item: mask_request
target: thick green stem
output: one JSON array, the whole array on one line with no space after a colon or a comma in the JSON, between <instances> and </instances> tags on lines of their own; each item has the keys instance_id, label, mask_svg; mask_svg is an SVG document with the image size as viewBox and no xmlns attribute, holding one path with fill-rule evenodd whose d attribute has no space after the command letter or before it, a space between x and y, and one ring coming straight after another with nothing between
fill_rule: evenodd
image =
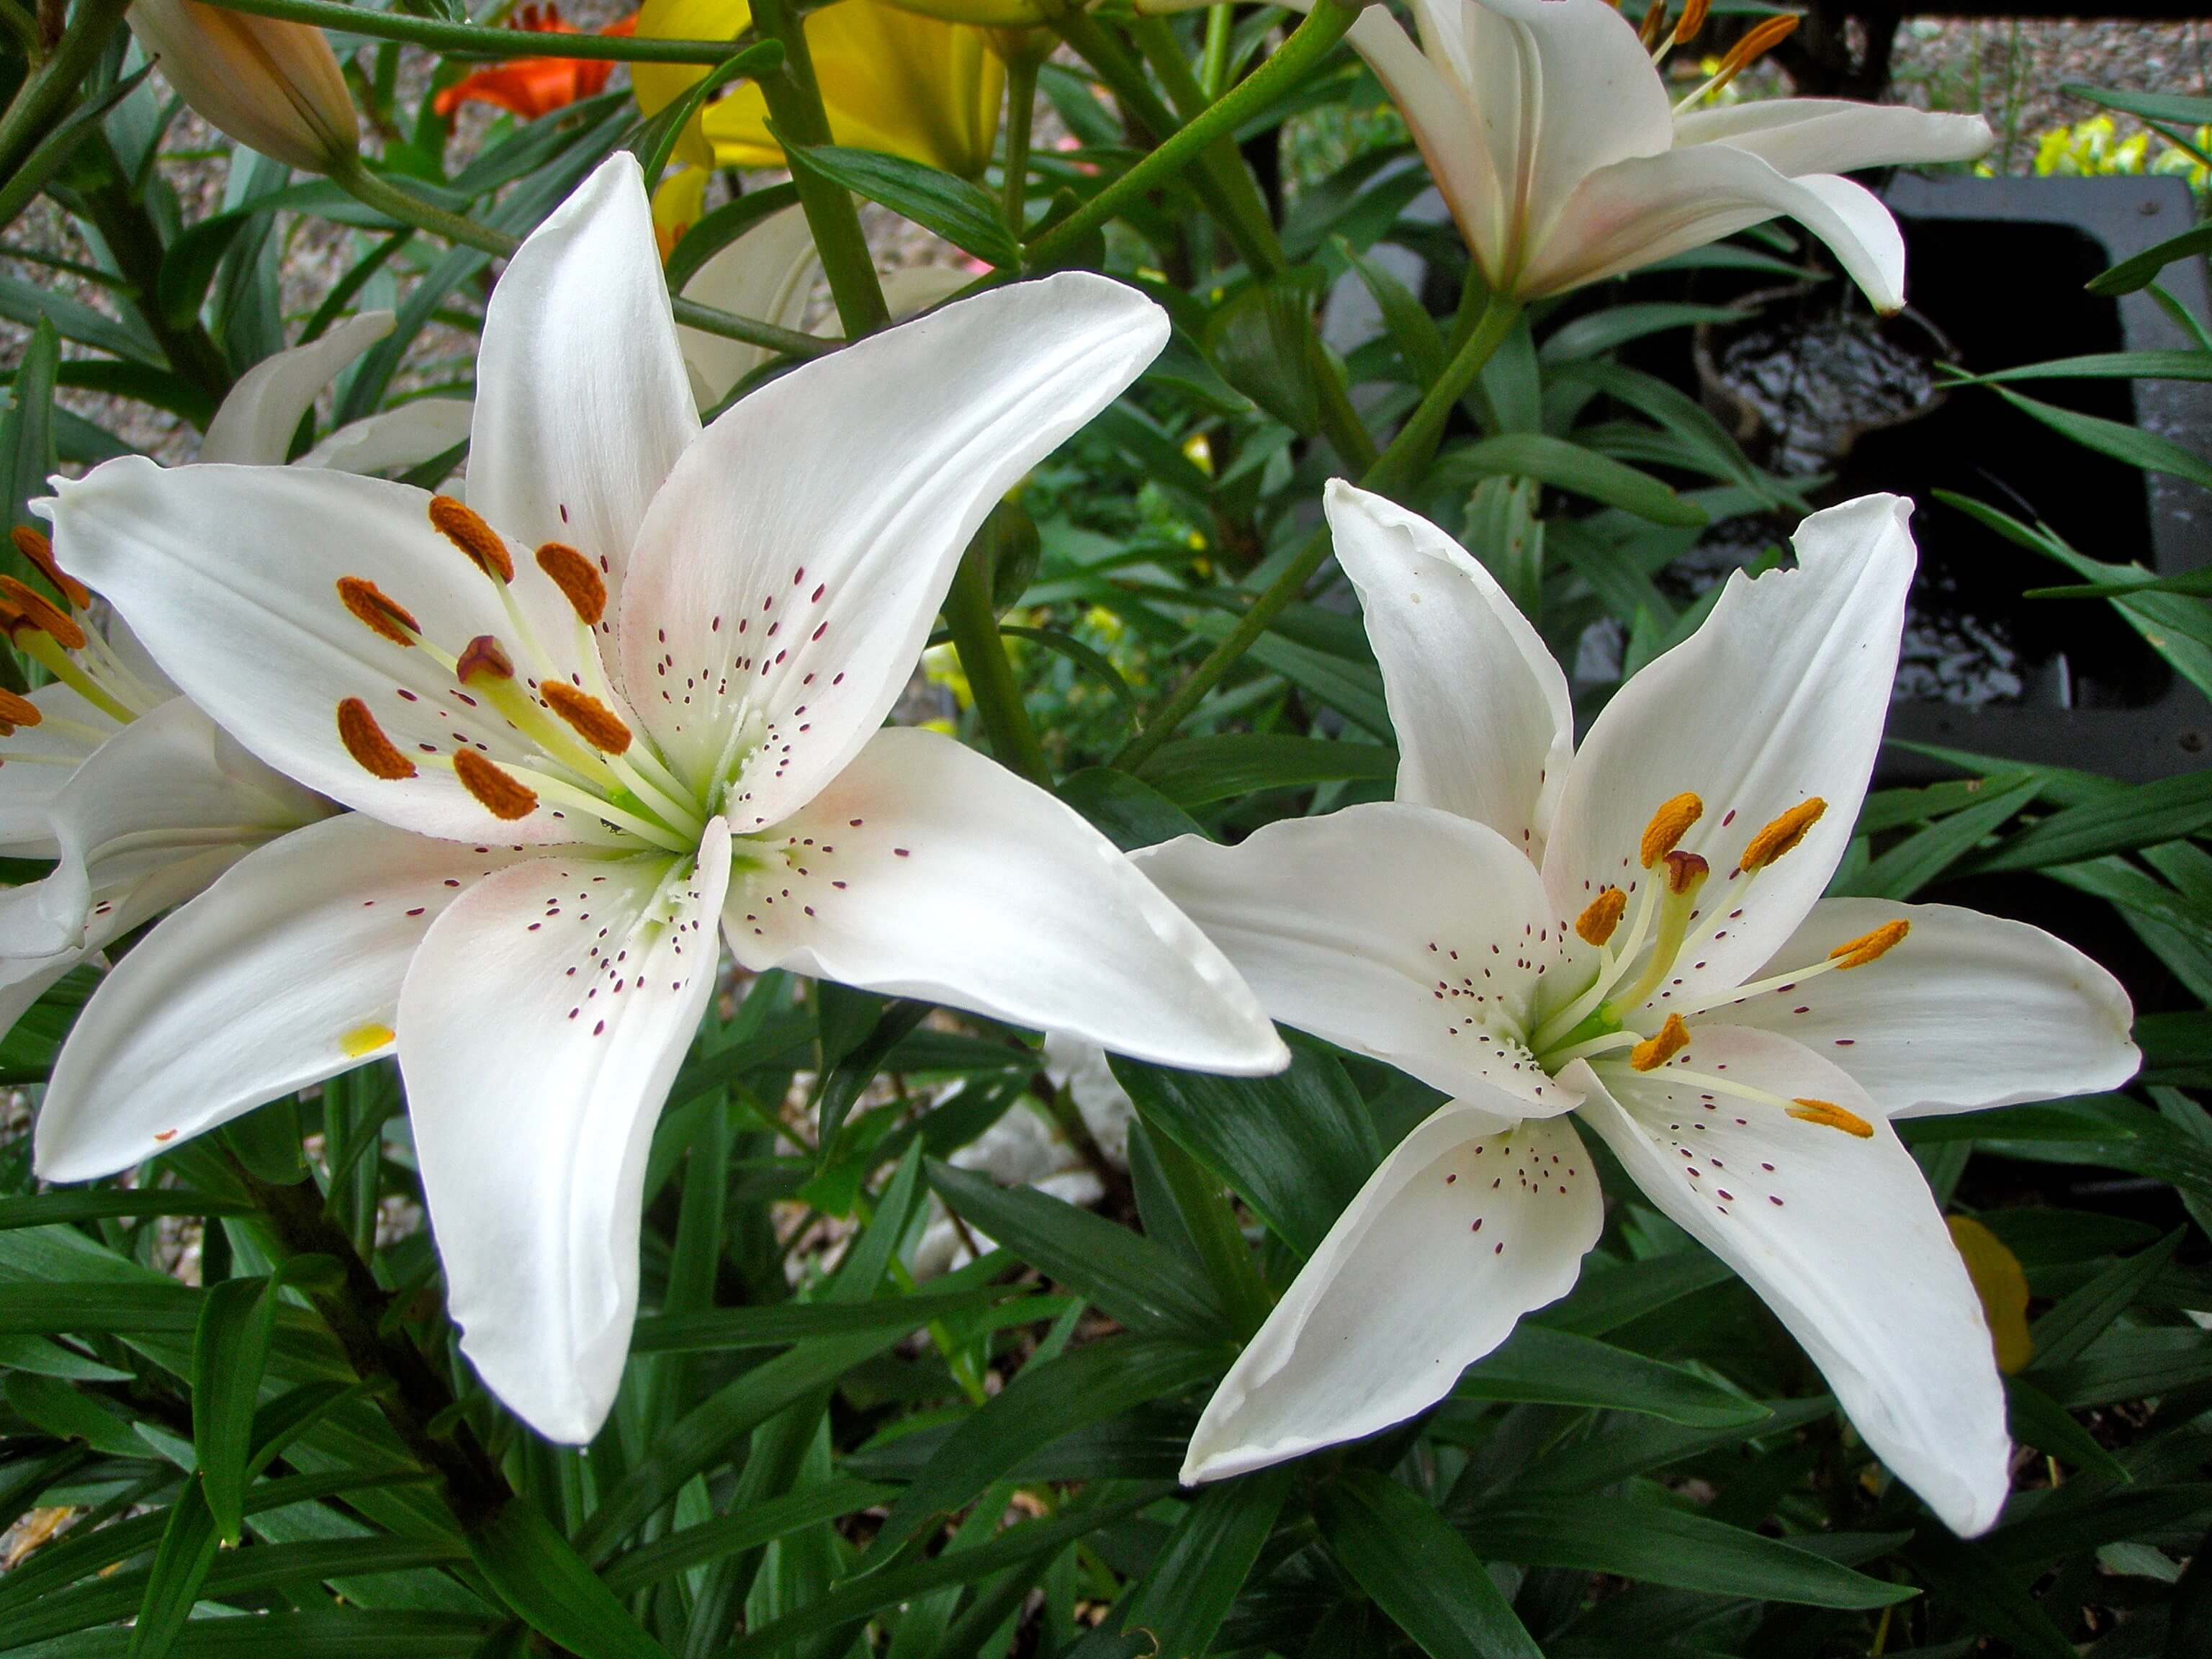
<instances>
[{"instance_id":1,"label":"thick green stem","mask_svg":"<svg viewBox=\"0 0 2212 1659\"><path fill-rule=\"evenodd\" d=\"M441 1478L454 1516L466 1529L491 1516L512 1497L511 1489L465 1423L447 1434L432 1433L429 1425L448 1413L455 1400L447 1385L410 1340L382 1329L392 1297L376 1280L345 1231L331 1218L313 1181L283 1186L261 1180L234 1158L232 1170L268 1221L278 1243L290 1255L321 1255L333 1259L344 1271L343 1291L312 1293L313 1304L411 1455Z\"/></svg>"},{"instance_id":2,"label":"thick green stem","mask_svg":"<svg viewBox=\"0 0 2212 1659\"><path fill-rule=\"evenodd\" d=\"M1114 765L1133 771L1160 747L1326 562L1333 546L1326 527L1316 531L1290 562L1246 611L1231 634L1201 660L1159 712L1115 757ZM1492 299L1474 330L1400 432L1361 478L1362 486L1385 494L1396 494L1424 471L1451 411L1518 319L1521 306L1509 299Z\"/></svg>"},{"instance_id":3,"label":"thick green stem","mask_svg":"<svg viewBox=\"0 0 2212 1659\"><path fill-rule=\"evenodd\" d=\"M1233 7L1224 0L1209 7L1200 74L1200 87L1208 100L1218 98L1227 88L1230 53L1233 38Z\"/></svg>"},{"instance_id":4,"label":"thick green stem","mask_svg":"<svg viewBox=\"0 0 2212 1659\"><path fill-rule=\"evenodd\" d=\"M1347 32L1358 13L1334 0L1319 0L1285 43L1254 74L1165 138L1156 149L1038 239L1026 250L1025 264L1042 270L1131 204L1168 182L1203 155L1210 146L1296 87ZM1079 12L1060 26L1073 44L1083 50L1075 18L1096 23ZM1241 216L1232 215L1228 228L1237 234Z\"/></svg>"},{"instance_id":5,"label":"thick green stem","mask_svg":"<svg viewBox=\"0 0 2212 1659\"><path fill-rule=\"evenodd\" d=\"M944 614L994 755L1004 764L1040 787L1051 787L1050 768L1024 708L992 604L993 574L985 555L987 541L980 537L963 555L944 605Z\"/></svg>"},{"instance_id":6,"label":"thick green stem","mask_svg":"<svg viewBox=\"0 0 2212 1659\"><path fill-rule=\"evenodd\" d=\"M1006 60L1005 155L1002 208L1007 226L1018 241L1024 229L1030 151L1038 70L1038 60L1024 53Z\"/></svg>"},{"instance_id":7,"label":"thick green stem","mask_svg":"<svg viewBox=\"0 0 2212 1659\"><path fill-rule=\"evenodd\" d=\"M378 175L356 157L333 168L331 180L370 208L397 222L501 258L511 256L520 245L515 237L467 216L443 209ZM839 343L709 307L678 296L671 301L677 322L700 331L803 358L823 355L836 349Z\"/></svg>"},{"instance_id":8,"label":"thick green stem","mask_svg":"<svg viewBox=\"0 0 2212 1659\"><path fill-rule=\"evenodd\" d=\"M1275 275L1287 268L1268 204L1236 144L1233 134L1223 134L1206 145L1198 163L1221 193L1231 216L1226 227L1247 264L1256 276ZM1185 58L1177 38L1164 16L1139 16L1132 23L1132 31L1146 61L1158 76L1178 116L1185 123L1198 119L1214 102Z\"/></svg>"},{"instance_id":9,"label":"thick green stem","mask_svg":"<svg viewBox=\"0 0 2212 1659\"><path fill-rule=\"evenodd\" d=\"M396 10L386 12L332 0L207 0L227 9L304 23L354 35L411 44L443 53L470 54L500 59L539 57L683 64L720 64L728 60L732 51L729 40L676 40L520 30L453 23ZM764 53L759 64L748 61L739 73L751 74L772 60Z\"/></svg>"},{"instance_id":10,"label":"thick green stem","mask_svg":"<svg viewBox=\"0 0 2212 1659\"><path fill-rule=\"evenodd\" d=\"M0 179L11 176L65 110L84 77L91 71L123 16L128 0L82 0L76 15L50 56L26 79L0 120Z\"/></svg>"},{"instance_id":11,"label":"thick green stem","mask_svg":"<svg viewBox=\"0 0 2212 1659\"><path fill-rule=\"evenodd\" d=\"M802 155L792 155L792 176L848 340L857 340L887 325L890 315L853 197L842 185L805 165ZM759 83L778 138L789 152L831 144L833 139L799 15L789 0L756 0L751 9L755 25L763 38L781 43L786 54L781 69L761 76Z\"/></svg>"}]
</instances>

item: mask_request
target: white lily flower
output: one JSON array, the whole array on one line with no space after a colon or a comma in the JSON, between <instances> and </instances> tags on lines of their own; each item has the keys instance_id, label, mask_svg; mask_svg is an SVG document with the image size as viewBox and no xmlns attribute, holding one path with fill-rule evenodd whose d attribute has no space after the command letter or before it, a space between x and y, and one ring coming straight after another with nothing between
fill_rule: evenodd
<instances>
[{"instance_id":1,"label":"white lily flower","mask_svg":"<svg viewBox=\"0 0 2212 1659\"><path fill-rule=\"evenodd\" d=\"M330 805L256 760L191 703L84 588L54 568L44 538L19 531L17 548L45 569L58 605L35 590L8 596L8 624L17 646L54 678L0 712L0 723L15 727L0 744L0 847L12 855L58 860L50 877L0 892L0 1031L5 1031L54 981L125 933L198 893L252 848L329 814ZM199 452L202 462L282 466L300 421L325 384L394 325L391 312L369 312L340 323L313 343L278 351L243 374L210 421ZM298 464L365 471L427 461L466 438L467 403L426 398L340 428Z\"/></svg>"},{"instance_id":2,"label":"white lily flower","mask_svg":"<svg viewBox=\"0 0 2212 1659\"><path fill-rule=\"evenodd\" d=\"M1218 1389L1193 1437L1184 1479L1214 1480L1376 1431L1427 1408L1528 1311L1566 1293L1601 1228L1600 1186L1572 1121L1597 1133L1653 1203L1741 1273L1797 1337L1873 1449L1961 1534L1987 1528L2008 1490L2004 1404L1979 1304L1929 1190L1890 1121L2112 1088L2135 1070L2128 998L2102 968L2037 928L1948 907L1820 897L1849 841L1880 741L1915 559L1903 500L1874 495L1814 515L1797 531L1796 570L1731 580L1704 626L1624 685L1575 749L1566 678L1498 584L1453 540L1418 515L1336 481L1326 500L1338 556L1358 590L1401 749L1396 799L1266 826L1234 849L1188 836L1135 855L1142 868L1215 938L1280 1020L1400 1067L1450 1096L1377 1169Z\"/></svg>"},{"instance_id":3,"label":"white lily flower","mask_svg":"<svg viewBox=\"0 0 2212 1659\"><path fill-rule=\"evenodd\" d=\"M54 519L63 564L101 584L175 681L264 760L356 811L262 848L140 943L88 1004L57 1066L36 1134L40 1169L51 1178L89 1177L396 1045L426 1196L464 1348L494 1392L551 1438L587 1440L615 1397L636 1303L638 1210L653 1125L716 981L715 922L745 968L783 967L1053 1029L1176 1066L1261 1073L1287 1061L1273 1027L1222 955L1094 830L1054 799L949 738L881 725L919 654L965 544L1004 490L1121 392L1166 341L1164 313L1124 286L1078 273L1004 288L800 368L699 428L635 159L617 153L525 242L492 295L478 365L468 507L392 483L290 470L108 464L62 492Z\"/></svg>"},{"instance_id":4,"label":"white lily flower","mask_svg":"<svg viewBox=\"0 0 2212 1659\"><path fill-rule=\"evenodd\" d=\"M1904 304L1904 247L1895 222L1878 198L1839 174L1874 166L1972 161L1993 142L1982 118L1829 100L1765 100L1701 112L1694 107L1765 46L1756 32L1707 85L1673 105L1657 65L1669 46L1698 33L1706 9L1692 0L1656 55L1608 0L1411 0L1419 45L1379 5L1364 9L1346 36L1381 80L1404 116L1476 261L1495 292L1526 300L1559 293L1697 247L1780 215L1794 218L1826 244L1879 310Z\"/></svg>"}]
</instances>

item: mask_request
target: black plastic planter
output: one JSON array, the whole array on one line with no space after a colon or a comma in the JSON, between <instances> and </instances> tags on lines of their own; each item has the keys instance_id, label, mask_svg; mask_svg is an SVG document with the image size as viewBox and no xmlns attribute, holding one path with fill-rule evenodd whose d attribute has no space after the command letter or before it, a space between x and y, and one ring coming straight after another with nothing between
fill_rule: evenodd
<instances>
[{"instance_id":1,"label":"black plastic planter","mask_svg":"<svg viewBox=\"0 0 2212 1659\"><path fill-rule=\"evenodd\" d=\"M2202 767L2212 740L2212 702L2175 674L2101 601L2021 601L2021 590L2071 579L1929 499L1937 488L1977 496L2019 518L2045 520L2085 554L2115 564L2138 561L2166 575L2212 563L2212 493L2173 478L2144 474L2069 442L1982 389L1966 389L1923 421L1872 434L1853 448L1834 493L1884 487L1915 495L1923 558L1949 591L1916 596L1916 609L1986 608L2008 623L2024 684L2019 696L1971 707L1940 701L1900 700L1891 711L1890 736L2039 763L2069 765L2136 781ZM2103 300L2081 286L2100 270L2185 229L2194 216L2187 186L2173 179L2006 179L1899 176L1885 193L1907 237L1911 303L1952 341L1966 368L1982 372L2085 352L2185 348L2190 342L2147 294ZM2145 428L2202 453L2212 435L2212 384L2165 380L2045 380L2018 387L2039 399ZM2192 259L2167 268L2163 285L2197 316L2212 318L2203 266ZM1942 769L1892 747L1884 771L1900 779Z\"/></svg>"}]
</instances>

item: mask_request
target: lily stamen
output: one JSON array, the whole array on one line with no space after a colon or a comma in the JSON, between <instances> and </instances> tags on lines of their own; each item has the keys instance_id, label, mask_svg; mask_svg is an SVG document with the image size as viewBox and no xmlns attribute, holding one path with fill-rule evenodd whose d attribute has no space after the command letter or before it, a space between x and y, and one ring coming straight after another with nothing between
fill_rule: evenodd
<instances>
[{"instance_id":1,"label":"lily stamen","mask_svg":"<svg viewBox=\"0 0 2212 1659\"><path fill-rule=\"evenodd\" d=\"M1676 848L1687 831L1703 817L1704 801L1693 792L1683 792L1666 800L1656 810L1643 833L1639 845L1639 861L1644 868L1650 869Z\"/></svg>"},{"instance_id":2,"label":"lily stamen","mask_svg":"<svg viewBox=\"0 0 2212 1659\"><path fill-rule=\"evenodd\" d=\"M604 579L591 562L575 548L555 541L538 547L535 557L539 568L561 591L583 624L595 627L604 617L608 596Z\"/></svg>"},{"instance_id":3,"label":"lily stamen","mask_svg":"<svg viewBox=\"0 0 2212 1659\"><path fill-rule=\"evenodd\" d=\"M1677 1066L1669 1069L1668 1081L1690 1084L1704 1093L1726 1096L1773 1108L1797 1120L1841 1130L1859 1139L1871 1139L1874 1127L1863 1117L1835 1103L1808 1097L1784 1097L1772 1092L1711 1074Z\"/></svg>"},{"instance_id":4,"label":"lily stamen","mask_svg":"<svg viewBox=\"0 0 2212 1659\"><path fill-rule=\"evenodd\" d=\"M515 568L502 538L478 514L456 498L435 495L429 502L428 515L432 526L484 574L503 586L512 582Z\"/></svg>"},{"instance_id":5,"label":"lily stamen","mask_svg":"<svg viewBox=\"0 0 2212 1659\"><path fill-rule=\"evenodd\" d=\"M1574 925L1576 934L1593 946L1603 947L1613 935L1626 909L1626 895L1617 886L1608 885L1603 888L1577 920Z\"/></svg>"},{"instance_id":6,"label":"lily stamen","mask_svg":"<svg viewBox=\"0 0 2212 1659\"><path fill-rule=\"evenodd\" d=\"M1739 1004L1764 994L1791 990L1808 981L1829 972L1845 971L1873 963L1900 943L1910 933L1910 921L1899 918L1832 950L1826 959L1801 968L1746 983L1707 1001L1682 1008L1684 1014L1692 1016L1719 1007Z\"/></svg>"},{"instance_id":7,"label":"lily stamen","mask_svg":"<svg viewBox=\"0 0 2212 1659\"><path fill-rule=\"evenodd\" d=\"M1821 797L1811 797L1775 817L1751 838L1739 860L1739 867L1747 874L1755 874L1796 848L1824 815L1827 805Z\"/></svg>"},{"instance_id":8,"label":"lily stamen","mask_svg":"<svg viewBox=\"0 0 2212 1659\"><path fill-rule=\"evenodd\" d=\"M1659 1033L1635 1045L1629 1063L1638 1072L1650 1072L1665 1063L1691 1046L1691 1032L1679 1014L1669 1013Z\"/></svg>"},{"instance_id":9,"label":"lily stamen","mask_svg":"<svg viewBox=\"0 0 2212 1659\"><path fill-rule=\"evenodd\" d=\"M336 719L341 742L356 762L374 776L392 781L416 777L418 769L389 738L362 698L351 697L337 704Z\"/></svg>"},{"instance_id":10,"label":"lily stamen","mask_svg":"<svg viewBox=\"0 0 2212 1659\"><path fill-rule=\"evenodd\" d=\"M1828 952L1828 962L1837 971L1846 970L1868 964L1886 954L1906 937L1910 930L1910 921L1898 918Z\"/></svg>"},{"instance_id":11,"label":"lily stamen","mask_svg":"<svg viewBox=\"0 0 2212 1659\"><path fill-rule=\"evenodd\" d=\"M610 708L598 699L556 680L542 684L539 693L551 711L593 748L611 756L623 754L632 744L634 736L629 726Z\"/></svg>"},{"instance_id":12,"label":"lily stamen","mask_svg":"<svg viewBox=\"0 0 2212 1659\"><path fill-rule=\"evenodd\" d=\"M420 623L410 611L381 591L374 581L354 576L339 577L335 587L347 611L374 632L398 645L410 648L422 643Z\"/></svg>"},{"instance_id":13,"label":"lily stamen","mask_svg":"<svg viewBox=\"0 0 2212 1659\"><path fill-rule=\"evenodd\" d=\"M17 552L35 568L77 611L89 609L92 596L88 589L60 569L53 556L50 539L33 528L20 526L10 528L10 539Z\"/></svg>"},{"instance_id":14,"label":"lily stamen","mask_svg":"<svg viewBox=\"0 0 2212 1659\"><path fill-rule=\"evenodd\" d=\"M10 691L0 689L0 725L7 728L6 734L10 735L15 728L41 725L44 716L39 707L27 698Z\"/></svg>"},{"instance_id":15,"label":"lily stamen","mask_svg":"<svg viewBox=\"0 0 2212 1659\"><path fill-rule=\"evenodd\" d=\"M88 636L73 617L46 597L13 576L0 574L0 592L17 611L21 624L51 635L65 651L78 651L85 647ZM12 626L10 633L20 631Z\"/></svg>"},{"instance_id":16,"label":"lily stamen","mask_svg":"<svg viewBox=\"0 0 2212 1659\"><path fill-rule=\"evenodd\" d=\"M1810 1098L1797 1098L1788 1110L1789 1115L1798 1120L1838 1129L1861 1139L1870 1139L1874 1133L1872 1125L1858 1115L1832 1103Z\"/></svg>"},{"instance_id":17,"label":"lily stamen","mask_svg":"<svg viewBox=\"0 0 2212 1659\"><path fill-rule=\"evenodd\" d=\"M1769 18L1746 33L1724 58L1716 74L1674 106L1674 114L1681 115L1723 88L1741 71L1796 30L1801 20L1796 13L1782 13Z\"/></svg>"},{"instance_id":18,"label":"lily stamen","mask_svg":"<svg viewBox=\"0 0 2212 1659\"><path fill-rule=\"evenodd\" d=\"M453 757L453 771L464 787L495 817L504 822L517 821L530 815L538 805L538 795L526 785L472 749L459 749Z\"/></svg>"}]
</instances>

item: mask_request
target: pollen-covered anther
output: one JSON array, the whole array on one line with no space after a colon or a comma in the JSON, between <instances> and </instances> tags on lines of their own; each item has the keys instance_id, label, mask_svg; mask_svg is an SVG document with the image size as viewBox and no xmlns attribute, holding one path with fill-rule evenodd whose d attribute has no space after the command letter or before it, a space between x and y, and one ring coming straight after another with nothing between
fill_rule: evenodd
<instances>
[{"instance_id":1,"label":"pollen-covered anther","mask_svg":"<svg viewBox=\"0 0 2212 1659\"><path fill-rule=\"evenodd\" d=\"M1669 893L1675 897L1685 897L1693 894L1704 884L1710 872L1710 866L1705 859L1696 854L1677 851L1668 853L1665 859L1667 884Z\"/></svg>"},{"instance_id":2,"label":"pollen-covered anther","mask_svg":"<svg viewBox=\"0 0 2212 1659\"><path fill-rule=\"evenodd\" d=\"M1632 1068L1640 1073L1652 1071L1686 1049L1691 1043L1691 1031L1679 1014L1669 1014L1661 1030L1656 1035L1637 1044L1631 1053L1630 1062Z\"/></svg>"},{"instance_id":3,"label":"pollen-covered anther","mask_svg":"<svg viewBox=\"0 0 2212 1659\"><path fill-rule=\"evenodd\" d=\"M17 526L10 529L10 539L17 552L36 568L76 609L88 608L92 597L88 588L62 571L53 557L51 542L46 535L30 527Z\"/></svg>"},{"instance_id":4,"label":"pollen-covered anther","mask_svg":"<svg viewBox=\"0 0 2212 1659\"><path fill-rule=\"evenodd\" d=\"M1623 917L1626 906L1626 894L1620 888L1609 885L1603 888L1582 913L1574 924L1576 933L1585 942L1594 946L1602 946L1609 940Z\"/></svg>"},{"instance_id":5,"label":"pollen-covered anther","mask_svg":"<svg viewBox=\"0 0 2212 1659\"><path fill-rule=\"evenodd\" d=\"M1853 969L1871 963L1892 950L1906 937L1910 930L1910 921L1899 918L1829 951L1829 959L1838 970Z\"/></svg>"},{"instance_id":6,"label":"pollen-covered anther","mask_svg":"<svg viewBox=\"0 0 2212 1659\"><path fill-rule=\"evenodd\" d=\"M495 636L484 635L472 638L456 659L455 676L464 685L483 678L511 681L516 674L510 657Z\"/></svg>"},{"instance_id":7,"label":"pollen-covered anther","mask_svg":"<svg viewBox=\"0 0 2212 1659\"><path fill-rule=\"evenodd\" d=\"M1761 870L1796 848L1824 815L1827 806L1824 799L1815 796L1798 804L1771 820L1754 836L1746 848L1740 860L1741 868L1747 873Z\"/></svg>"},{"instance_id":8,"label":"pollen-covered anther","mask_svg":"<svg viewBox=\"0 0 2212 1659\"><path fill-rule=\"evenodd\" d=\"M457 749L453 757L454 772L462 784L477 800L500 820L511 822L527 817L538 805L536 793L471 749Z\"/></svg>"},{"instance_id":9,"label":"pollen-covered anther","mask_svg":"<svg viewBox=\"0 0 2212 1659\"><path fill-rule=\"evenodd\" d=\"M1672 40L1676 42L1684 42L1693 39L1702 31L1710 10L1709 0L1688 0L1672 33Z\"/></svg>"},{"instance_id":10,"label":"pollen-covered anther","mask_svg":"<svg viewBox=\"0 0 2212 1659\"><path fill-rule=\"evenodd\" d=\"M455 498L441 495L432 497L428 514L434 527L489 576L504 584L513 580L514 565L502 538L480 515Z\"/></svg>"},{"instance_id":11,"label":"pollen-covered anther","mask_svg":"<svg viewBox=\"0 0 2212 1659\"><path fill-rule=\"evenodd\" d=\"M1796 1098L1787 1109L1789 1116L1813 1124L1838 1129L1860 1139L1870 1139L1874 1133L1873 1126L1865 1119L1852 1111L1832 1103L1811 1098Z\"/></svg>"},{"instance_id":12,"label":"pollen-covered anther","mask_svg":"<svg viewBox=\"0 0 2212 1659\"><path fill-rule=\"evenodd\" d=\"M1682 838L1703 815L1704 803L1697 793L1687 791L1670 798L1657 808L1644 830L1638 849L1641 866L1648 870L1677 847Z\"/></svg>"},{"instance_id":13,"label":"pollen-covered anther","mask_svg":"<svg viewBox=\"0 0 2212 1659\"><path fill-rule=\"evenodd\" d=\"M597 699L558 681L546 681L540 688L540 694L549 708L587 742L604 753L620 754L629 748L634 738L629 727L611 709Z\"/></svg>"},{"instance_id":14,"label":"pollen-covered anther","mask_svg":"<svg viewBox=\"0 0 2212 1659\"><path fill-rule=\"evenodd\" d=\"M1784 12L1771 16L1752 28L1728 52L1715 77L1716 87L1725 82L1796 31L1802 18L1796 12Z\"/></svg>"},{"instance_id":15,"label":"pollen-covered anther","mask_svg":"<svg viewBox=\"0 0 2212 1659\"><path fill-rule=\"evenodd\" d=\"M416 775L416 766L392 743L363 700L352 696L337 705L337 726L343 744L354 760L374 776L388 781L410 779Z\"/></svg>"},{"instance_id":16,"label":"pollen-covered anther","mask_svg":"<svg viewBox=\"0 0 2212 1659\"><path fill-rule=\"evenodd\" d=\"M0 575L0 591L20 615L21 623L51 635L64 650L74 651L82 648L88 641L83 630L70 615L50 600L13 576Z\"/></svg>"},{"instance_id":17,"label":"pollen-covered anther","mask_svg":"<svg viewBox=\"0 0 2212 1659\"><path fill-rule=\"evenodd\" d=\"M345 608L358 620L380 635L404 647L416 645L421 627L414 615L367 579L346 575L337 580L337 590Z\"/></svg>"},{"instance_id":18,"label":"pollen-covered anther","mask_svg":"<svg viewBox=\"0 0 2212 1659\"><path fill-rule=\"evenodd\" d=\"M608 596L604 578L590 560L571 545L550 541L538 548L535 556L540 569L557 586L583 623L595 626L604 617Z\"/></svg>"},{"instance_id":19,"label":"pollen-covered anther","mask_svg":"<svg viewBox=\"0 0 2212 1659\"><path fill-rule=\"evenodd\" d=\"M11 730L20 727L34 726L41 723L43 714L37 705L27 697L0 689L0 721Z\"/></svg>"}]
</instances>

